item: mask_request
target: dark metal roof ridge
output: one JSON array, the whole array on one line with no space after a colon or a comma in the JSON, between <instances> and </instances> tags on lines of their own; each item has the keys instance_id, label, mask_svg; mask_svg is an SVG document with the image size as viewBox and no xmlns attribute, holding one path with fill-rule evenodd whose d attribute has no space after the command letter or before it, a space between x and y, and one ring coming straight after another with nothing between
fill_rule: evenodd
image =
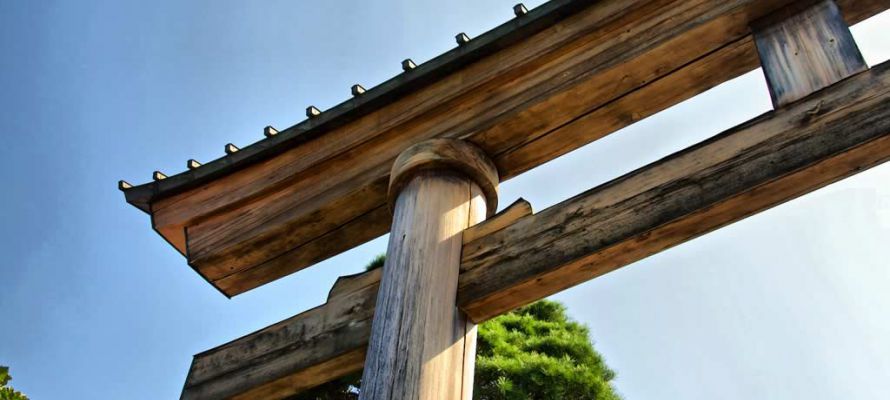
<instances>
[{"instance_id":1,"label":"dark metal roof ridge","mask_svg":"<svg viewBox=\"0 0 890 400\"><path fill-rule=\"evenodd\" d=\"M269 158L367 114L412 92L420 89L453 72L536 33L598 1L594 0L551 0L494 28L475 38L390 79L319 114L269 137L193 169L155 181L123 189L127 202L149 214L152 202L193 188L252 164Z\"/></svg>"}]
</instances>

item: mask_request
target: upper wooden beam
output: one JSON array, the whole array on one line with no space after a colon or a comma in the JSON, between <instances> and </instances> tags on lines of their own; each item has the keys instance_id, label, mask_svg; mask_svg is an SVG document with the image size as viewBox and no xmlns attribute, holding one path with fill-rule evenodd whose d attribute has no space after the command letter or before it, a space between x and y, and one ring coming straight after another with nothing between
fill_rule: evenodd
<instances>
[{"instance_id":1,"label":"upper wooden beam","mask_svg":"<svg viewBox=\"0 0 890 400\"><path fill-rule=\"evenodd\" d=\"M472 62L450 63L437 59L401 74L406 77L422 73L436 77L417 81L380 100L374 87L344 103L365 111L342 114L338 107L202 167L152 183L125 190L128 200L151 213L154 228L186 256L191 266L226 295L236 295L323 260L387 232L392 218L385 204L389 170L396 155L413 144L433 137L462 138L474 143L494 159L503 181L755 68L758 63L748 24L789 4L792 0L604 0L551 2L469 42L441 57L471 57ZM851 23L890 7L890 0L844 0L840 5Z\"/></svg>"},{"instance_id":2,"label":"upper wooden beam","mask_svg":"<svg viewBox=\"0 0 890 400\"><path fill-rule=\"evenodd\" d=\"M521 201L489 220L465 231L457 303L476 323L596 277L876 165L890 159L890 62L834 85L806 99L764 115L682 151L535 214ZM373 271L337 281L327 304L195 357L183 397L191 399L223 398L227 396L280 398L361 368L380 271Z\"/></svg>"}]
</instances>

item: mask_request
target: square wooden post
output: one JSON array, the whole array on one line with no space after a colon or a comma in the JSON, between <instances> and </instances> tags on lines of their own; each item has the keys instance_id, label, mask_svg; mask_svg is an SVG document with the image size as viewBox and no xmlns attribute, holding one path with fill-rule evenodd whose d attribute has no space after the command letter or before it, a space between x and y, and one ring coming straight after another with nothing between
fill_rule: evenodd
<instances>
[{"instance_id":1,"label":"square wooden post","mask_svg":"<svg viewBox=\"0 0 890 400\"><path fill-rule=\"evenodd\" d=\"M776 108L796 101L852 75L866 70L867 66L837 5L833 0L802 1L753 24L754 37L773 103Z\"/></svg>"}]
</instances>

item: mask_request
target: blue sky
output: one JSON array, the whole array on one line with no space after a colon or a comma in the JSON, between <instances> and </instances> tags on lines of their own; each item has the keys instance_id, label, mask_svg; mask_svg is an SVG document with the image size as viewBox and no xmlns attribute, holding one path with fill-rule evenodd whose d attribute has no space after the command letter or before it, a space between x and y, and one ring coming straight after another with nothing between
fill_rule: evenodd
<instances>
[{"instance_id":1,"label":"blue sky","mask_svg":"<svg viewBox=\"0 0 890 400\"><path fill-rule=\"evenodd\" d=\"M260 3L236 1L75 2L71 1L0 1L0 113L2 192L0 199L0 248L7 258L0 264L0 364L11 365L14 385L36 399L177 399L192 355L322 303L335 277L357 271L385 247L385 237L229 301L188 268L184 259L151 230L147 216L125 203L115 184L119 178L144 183L154 170L182 171L186 159L210 160L220 156L227 141L243 146L260 139L265 124L286 127L299 121L307 104L324 109L346 99L353 82L370 87L398 73L400 61L408 56L422 62L454 46L453 35L464 30L472 37L512 17L512 1L271 1ZM884 399L890 390L890 267L890 166L882 166L557 295L574 317L590 326L598 348L618 373L617 388L629 399L798 399ZM771 107L761 74L755 71L502 185L502 205L524 196L539 210L762 113ZM853 28L870 64L890 59L890 14L885 13Z\"/></svg>"}]
</instances>

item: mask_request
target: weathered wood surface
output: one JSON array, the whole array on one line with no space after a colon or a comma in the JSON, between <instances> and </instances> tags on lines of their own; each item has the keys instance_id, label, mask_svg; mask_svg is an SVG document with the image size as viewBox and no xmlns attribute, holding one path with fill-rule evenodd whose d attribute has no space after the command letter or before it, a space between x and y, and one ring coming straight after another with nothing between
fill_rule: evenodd
<instances>
[{"instance_id":1,"label":"weathered wood surface","mask_svg":"<svg viewBox=\"0 0 890 400\"><path fill-rule=\"evenodd\" d=\"M392 168L389 193L394 215L362 379L361 400L472 400L472 386L474 372L476 328L456 306L456 297L462 247L462 234L467 228L480 222L496 209L498 176L492 161L478 148L465 142L448 139L432 139L412 146L398 156Z\"/></svg>"},{"instance_id":2,"label":"weathered wood surface","mask_svg":"<svg viewBox=\"0 0 890 400\"><path fill-rule=\"evenodd\" d=\"M466 244L463 253L459 304L477 322L560 291L796 197L885 161L890 154L890 63L841 82L810 98L759 118L539 213L519 220L511 226Z\"/></svg>"},{"instance_id":3,"label":"weathered wood surface","mask_svg":"<svg viewBox=\"0 0 890 400\"><path fill-rule=\"evenodd\" d=\"M334 286L325 304L226 344L196 355L189 372L181 399L261 398L266 399L280 399L318 385L337 377L361 370L369 337L381 270L377 269L349 277L341 277Z\"/></svg>"},{"instance_id":4,"label":"weathered wood surface","mask_svg":"<svg viewBox=\"0 0 890 400\"><path fill-rule=\"evenodd\" d=\"M434 137L459 137L473 142L494 158L503 181L757 67L757 56L747 25L794 1L788 0L607 0L585 2L583 9L520 42L504 48L361 117L341 125L270 158L209 181L196 188L153 201L150 209L155 229L187 256L190 265L224 294L235 295L308 266L385 233L392 219L385 207L389 168L398 153L415 143ZM890 7L890 0L846 0L839 2L848 22L852 23ZM287 129L267 139L274 141L288 135ZM176 180L176 176L157 182L156 188ZM516 19L533 18L534 11ZM188 172L199 176L202 167ZM473 40L461 49L473 47Z\"/></svg>"},{"instance_id":5,"label":"weathered wood surface","mask_svg":"<svg viewBox=\"0 0 890 400\"><path fill-rule=\"evenodd\" d=\"M188 375L182 399L217 399L239 395L245 398L252 396L273 399L285 398L293 394L358 370L363 366L382 269L375 270L339 278L332 288L325 304L229 343L196 355ZM464 236L477 237L487 232L493 232L510 224L520 217L531 213L531 206L526 201L518 201L492 218L464 231Z\"/></svg>"},{"instance_id":6,"label":"weathered wood surface","mask_svg":"<svg viewBox=\"0 0 890 400\"><path fill-rule=\"evenodd\" d=\"M890 64L883 64L837 84L805 100L767 114L678 153L533 215L522 202L464 232L476 238L464 243L457 301L477 322L593 278L886 161L890 156ZM214 394L212 387L233 381L235 387L246 390L261 382L299 382L286 393L296 393L314 382L330 380L362 367L359 359L322 379L316 375L306 376L308 368L351 352L365 351L379 270L337 281L327 304L216 349L197 355L185 390ZM350 318L362 332L338 333ZM316 329L303 328L316 326L312 318L327 321ZM264 363L270 367L259 374L256 366Z\"/></svg>"},{"instance_id":7,"label":"weathered wood surface","mask_svg":"<svg viewBox=\"0 0 890 400\"><path fill-rule=\"evenodd\" d=\"M415 399L420 400L471 400L472 396L464 397L465 386L471 392L475 350L475 327L455 305L462 243L461 234L470 224L483 220L486 214L485 198L477 185L465 177L445 171L425 171L414 175L397 195L394 220L381 281L362 381L361 400Z\"/></svg>"},{"instance_id":8,"label":"weathered wood surface","mask_svg":"<svg viewBox=\"0 0 890 400\"><path fill-rule=\"evenodd\" d=\"M486 217L496 213L498 196L497 187L499 180L497 168L483 151L475 146L459 140L449 139L430 139L410 147L400 154L394 162L391 169L388 196L394 209L396 200L401 191L418 172L425 171L447 171L464 175L477 184L484 194L487 201Z\"/></svg>"},{"instance_id":9,"label":"weathered wood surface","mask_svg":"<svg viewBox=\"0 0 890 400\"><path fill-rule=\"evenodd\" d=\"M866 70L867 66L837 5L833 0L820 0L810 4L804 1L802 6L790 7L782 12L778 12L755 23L753 27L755 41L774 106L779 107L791 103L841 80L849 76Z\"/></svg>"},{"instance_id":10,"label":"weathered wood surface","mask_svg":"<svg viewBox=\"0 0 890 400\"><path fill-rule=\"evenodd\" d=\"M513 224L518 219L532 214L533 211L531 205L525 200L521 198L491 218L480 224L472 226L463 232L462 239L464 244Z\"/></svg>"}]
</instances>

